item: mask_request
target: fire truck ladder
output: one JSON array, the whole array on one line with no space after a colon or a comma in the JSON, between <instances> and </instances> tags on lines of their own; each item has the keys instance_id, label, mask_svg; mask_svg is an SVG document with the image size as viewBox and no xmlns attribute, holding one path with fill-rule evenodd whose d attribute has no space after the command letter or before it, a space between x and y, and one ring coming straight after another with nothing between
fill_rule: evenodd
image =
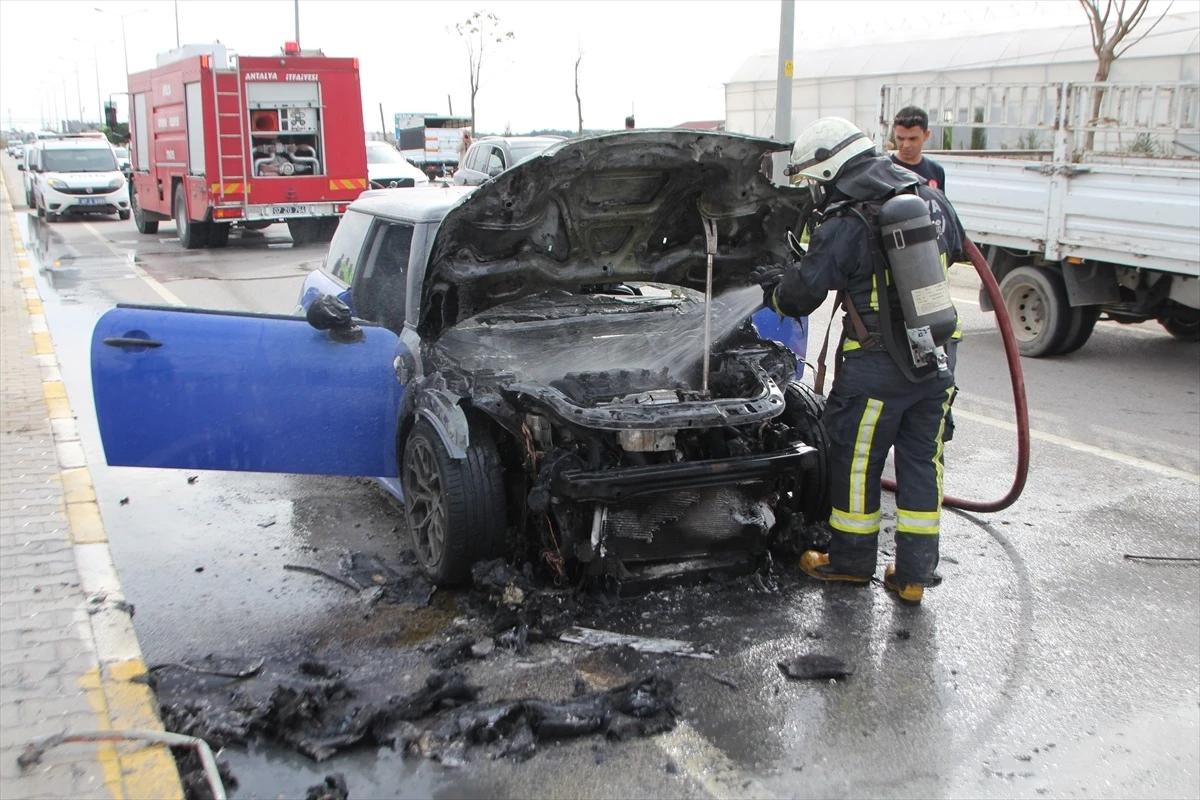
<instances>
[{"instance_id":1,"label":"fire truck ladder","mask_svg":"<svg viewBox=\"0 0 1200 800\"><path fill-rule=\"evenodd\" d=\"M214 192L219 202L225 194L242 194L247 200L249 195L246 168L246 146L243 121L245 112L240 75L236 68L232 70L212 70L214 95L217 114L217 167L218 191ZM235 112L222 111L222 98L235 98ZM222 82L228 87L228 81L221 81L221 77L232 78L236 91L221 91ZM226 156L225 139L237 140L238 145ZM232 160L238 165L236 170L226 171L226 160ZM225 120L231 120L227 127Z\"/></svg>"}]
</instances>

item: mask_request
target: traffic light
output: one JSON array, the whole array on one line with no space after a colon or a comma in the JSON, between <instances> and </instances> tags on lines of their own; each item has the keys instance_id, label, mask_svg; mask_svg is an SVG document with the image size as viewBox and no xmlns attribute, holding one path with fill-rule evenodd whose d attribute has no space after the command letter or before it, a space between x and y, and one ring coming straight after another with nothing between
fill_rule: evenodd
<instances>
[{"instance_id":1,"label":"traffic light","mask_svg":"<svg viewBox=\"0 0 1200 800\"><path fill-rule=\"evenodd\" d=\"M110 129L115 129L118 124L115 104L111 102L106 102L104 106L105 125Z\"/></svg>"}]
</instances>

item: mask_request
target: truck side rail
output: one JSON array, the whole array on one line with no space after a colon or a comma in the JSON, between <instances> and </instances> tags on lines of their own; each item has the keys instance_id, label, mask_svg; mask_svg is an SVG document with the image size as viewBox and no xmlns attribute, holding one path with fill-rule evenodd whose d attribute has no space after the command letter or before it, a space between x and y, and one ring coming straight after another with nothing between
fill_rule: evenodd
<instances>
[{"instance_id":1,"label":"truck side rail","mask_svg":"<svg viewBox=\"0 0 1200 800\"><path fill-rule=\"evenodd\" d=\"M1078 82L1072 83L972 84L889 84L881 87L879 111L880 146L886 143L896 111L910 105L922 108L929 116L931 129L971 132L970 146L960 149L983 150L1037 150L1051 147L1056 162L1110 161L1121 158L1200 159L1200 82L1156 83L1112 83Z\"/></svg>"}]
</instances>

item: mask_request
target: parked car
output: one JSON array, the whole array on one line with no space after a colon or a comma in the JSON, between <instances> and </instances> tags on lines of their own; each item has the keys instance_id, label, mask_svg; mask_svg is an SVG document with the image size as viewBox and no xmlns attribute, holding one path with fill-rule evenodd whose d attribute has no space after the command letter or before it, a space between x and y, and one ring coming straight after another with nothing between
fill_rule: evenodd
<instances>
[{"instance_id":1,"label":"parked car","mask_svg":"<svg viewBox=\"0 0 1200 800\"><path fill-rule=\"evenodd\" d=\"M321 269L306 278L295 316L124 305L109 311L97 322L91 346L95 407L109 465L373 476L404 503L416 558L431 580L444 584L464 581L473 562L504 555L533 560L572 577L626 576L647 565L743 562L828 515L824 438L818 398L796 381L796 354L758 334L747 317L762 301L750 276L756 265L786 259L786 232L801 227L809 193L773 184L757 169L764 155L785 147L772 140L723 133L650 131L568 140L480 186L367 191L344 214ZM716 222L710 349L704 353L708 251L702 213Z\"/></svg>"},{"instance_id":2,"label":"parked car","mask_svg":"<svg viewBox=\"0 0 1200 800\"><path fill-rule=\"evenodd\" d=\"M132 168L129 149L126 147L114 147L114 152L116 156L119 168L128 181L132 174Z\"/></svg>"},{"instance_id":3,"label":"parked car","mask_svg":"<svg viewBox=\"0 0 1200 800\"><path fill-rule=\"evenodd\" d=\"M115 152L103 135L80 134L40 139L30 145L28 157L17 167L26 173L26 199L29 206L36 209L37 215L52 223L67 215L92 214L117 214L122 221L130 218L131 210L126 178L119 169Z\"/></svg>"},{"instance_id":4,"label":"parked car","mask_svg":"<svg viewBox=\"0 0 1200 800\"><path fill-rule=\"evenodd\" d=\"M370 186L375 189L412 187L429 184L429 179L423 171L409 163L399 151L387 142L368 140L366 144L368 176Z\"/></svg>"},{"instance_id":5,"label":"parked car","mask_svg":"<svg viewBox=\"0 0 1200 800\"><path fill-rule=\"evenodd\" d=\"M563 141L565 137L548 135L528 137L484 137L475 141L467 150L459 167L453 175L453 183L457 185L479 185L507 169L543 152L553 145Z\"/></svg>"}]
</instances>

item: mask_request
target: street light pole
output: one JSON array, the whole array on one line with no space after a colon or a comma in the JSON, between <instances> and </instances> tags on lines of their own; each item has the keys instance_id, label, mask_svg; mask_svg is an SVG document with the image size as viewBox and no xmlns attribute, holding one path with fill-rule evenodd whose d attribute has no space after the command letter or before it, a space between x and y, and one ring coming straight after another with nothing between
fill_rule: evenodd
<instances>
[{"instance_id":1,"label":"street light pole","mask_svg":"<svg viewBox=\"0 0 1200 800\"><path fill-rule=\"evenodd\" d=\"M777 86L775 140L785 142L791 140L791 127L792 93L794 69L793 65L795 0L781 0ZM774 159L773 180L780 184L787 184L787 179L784 172L788 159L788 154L776 154Z\"/></svg>"},{"instance_id":2,"label":"street light pole","mask_svg":"<svg viewBox=\"0 0 1200 800\"><path fill-rule=\"evenodd\" d=\"M74 37L74 41L85 44L91 43L93 47L93 62L96 88L97 110L101 127L104 127L104 109L100 87L100 83L98 53L98 43L94 41L90 42Z\"/></svg>"},{"instance_id":3,"label":"street light pole","mask_svg":"<svg viewBox=\"0 0 1200 800\"><path fill-rule=\"evenodd\" d=\"M77 102L78 120L81 126L83 122L83 112L81 88L79 69L79 61L59 56L60 60L73 64L77 86Z\"/></svg>"},{"instance_id":4,"label":"street light pole","mask_svg":"<svg viewBox=\"0 0 1200 800\"><path fill-rule=\"evenodd\" d=\"M126 17L145 12L147 9L139 9L135 11L122 13L110 11L96 7L93 9L100 13L113 15L120 18L121 24L122 42L126 80L129 74L126 29L125 21Z\"/></svg>"},{"instance_id":5,"label":"street light pole","mask_svg":"<svg viewBox=\"0 0 1200 800\"><path fill-rule=\"evenodd\" d=\"M175 31L176 33L176 49L180 49L180 32L179 23L178 0L174 0Z\"/></svg>"},{"instance_id":6,"label":"street light pole","mask_svg":"<svg viewBox=\"0 0 1200 800\"><path fill-rule=\"evenodd\" d=\"M300 28L299 5L299 0L294 0L294 10L295 32L295 41L298 47L300 41Z\"/></svg>"}]
</instances>

